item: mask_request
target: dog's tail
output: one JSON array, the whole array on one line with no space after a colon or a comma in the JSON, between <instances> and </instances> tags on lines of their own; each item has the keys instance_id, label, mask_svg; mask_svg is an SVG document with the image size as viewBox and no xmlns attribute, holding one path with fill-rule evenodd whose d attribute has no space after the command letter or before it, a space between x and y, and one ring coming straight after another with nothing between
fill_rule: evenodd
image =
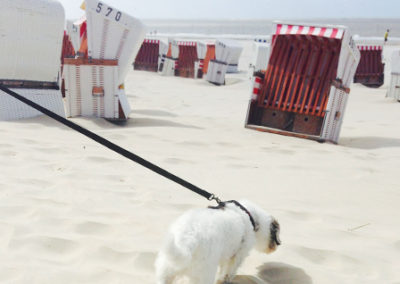
<instances>
[{"instance_id":1,"label":"dog's tail","mask_svg":"<svg viewBox=\"0 0 400 284\"><path fill-rule=\"evenodd\" d=\"M158 280L157 284L171 283L174 278L176 277L190 265L193 255L192 246L188 243L183 243L176 240L173 237L168 239L163 248L159 253L155 262L156 276Z\"/></svg>"},{"instance_id":2,"label":"dog's tail","mask_svg":"<svg viewBox=\"0 0 400 284\"><path fill-rule=\"evenodd\" d=\"M183 268L189 264L192 260L194 254L196 250L196 242L187 237L183 238L179 236L171 234L167 239L165 243L163 248L159 254L156 263L163 263L168 262L175 267L179 267Z\"/></svg>"}]
</instances>

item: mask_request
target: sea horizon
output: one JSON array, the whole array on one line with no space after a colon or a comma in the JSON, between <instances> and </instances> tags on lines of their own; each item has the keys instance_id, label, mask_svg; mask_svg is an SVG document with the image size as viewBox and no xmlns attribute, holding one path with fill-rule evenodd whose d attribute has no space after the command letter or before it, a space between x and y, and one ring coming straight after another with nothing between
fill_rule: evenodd
<instances>
[{"instance_id":1,"label":"sea horizon","mask_svg":"<svg viewBox=\"0 0 400 284\"><path fill-rule=\"evenodd\" d=\"M383 37L387 29L390 29L389 36L400 37L400 19L366 18L324 18L302 19L278 19L274 20L270 19L141 19L147 27L149 32L171 34L177 33L192 34L212 34L216 35L220 34L245 35L270 35L274 22L278 21L298 23L303 23L335 25L342 25L348 27L351 33L367 37Z\"/></svg>"}]
</instances>

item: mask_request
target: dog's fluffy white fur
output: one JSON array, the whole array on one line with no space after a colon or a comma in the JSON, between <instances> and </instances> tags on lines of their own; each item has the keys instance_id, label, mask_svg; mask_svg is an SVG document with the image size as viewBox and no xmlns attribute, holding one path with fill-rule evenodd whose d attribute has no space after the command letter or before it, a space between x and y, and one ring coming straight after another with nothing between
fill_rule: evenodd
<instances>
[{"instance_id":1,"label":"dog's fluffy white fur","mask_svg":"<svg viewBox=\"0 0 400 284\"><path fill-rule=\"evenodd\" d=\"M218 283L228 283L232 281L240 265L253 247L262 252L269 253L273 252L279 244L279 224L272 216L257 206L248 201L239 202L249 211L258 227L258 231L254 231L248 215L235 204L229 203L222 209L203 208L189 211L176 220L170 229L163 247L159 253L156 262L156 268L157 284L171 284L176 279L182 276L187 276L192 284L214 284L218 270Z\"/></svg>"}]
</instances>

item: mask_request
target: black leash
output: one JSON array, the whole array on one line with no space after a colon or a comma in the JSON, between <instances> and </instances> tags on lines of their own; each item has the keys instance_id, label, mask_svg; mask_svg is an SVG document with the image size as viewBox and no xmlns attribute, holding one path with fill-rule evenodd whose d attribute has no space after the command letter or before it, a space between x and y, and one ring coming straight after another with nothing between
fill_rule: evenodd
<instances>
[{"instance_id":1,"label":"black leash","mask_svg":"<svg viewBox=\"0 0 400 284\"><path fill-rule=\"evenodd\" d=\"M175 182L188 189L204 197L210 201L215 200L219 205L221 202L221 200L213 194L210 193L190 183L167 171L148 161L133 153L128 151L104 138L76 124L71 121L66 119L26 98L16 93L0 84L0 90L10 95L16 99L26 104L48 116L53 119L78 132L84 135L102 145L119 154L135 162L160 175L170 180Z\"/></svg>"},{"instance_id":2,"label":"black leash","mask_svg":"<svg viewBox=\"0 0 400 284\"><path fill-rule=\"evenodd\" d=\"M236 205L237 206L248 215L254 231L257 232L259 228L251 214L244 206L237 201L235 200L229 200L231 201L226 201L222 202L220 201L218 202L218 206L214 206L216 207L209 206L210 209L224 209L227 203L232 203Z\"/></svg>"}]
</instances>

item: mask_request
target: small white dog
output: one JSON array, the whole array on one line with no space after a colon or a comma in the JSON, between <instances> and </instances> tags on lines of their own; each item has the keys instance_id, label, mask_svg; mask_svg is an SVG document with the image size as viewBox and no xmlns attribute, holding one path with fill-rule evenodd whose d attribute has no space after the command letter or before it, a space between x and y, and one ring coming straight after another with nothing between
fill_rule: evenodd
<instances>
[{"instance_id":1,"label":"small white dog","mask_svg":"<svg viewBox=\"0 0 400 284\"><path fill-rule=\"evenodd\" d=\"M280 242L279 236L280 230L279 223L269 214L255 205L247 201L235 202L225 202L222 206L191 210L183 215L171 226L164 245L156 260L156 268L157 284L171 284L176 279L182 276L187 276L192 284L214 284L217 272L219 269L218 283L228 283L232 281L240 265L253 247L262 252L269 253L275 251Z\"/></svg>"}]
</instances>

